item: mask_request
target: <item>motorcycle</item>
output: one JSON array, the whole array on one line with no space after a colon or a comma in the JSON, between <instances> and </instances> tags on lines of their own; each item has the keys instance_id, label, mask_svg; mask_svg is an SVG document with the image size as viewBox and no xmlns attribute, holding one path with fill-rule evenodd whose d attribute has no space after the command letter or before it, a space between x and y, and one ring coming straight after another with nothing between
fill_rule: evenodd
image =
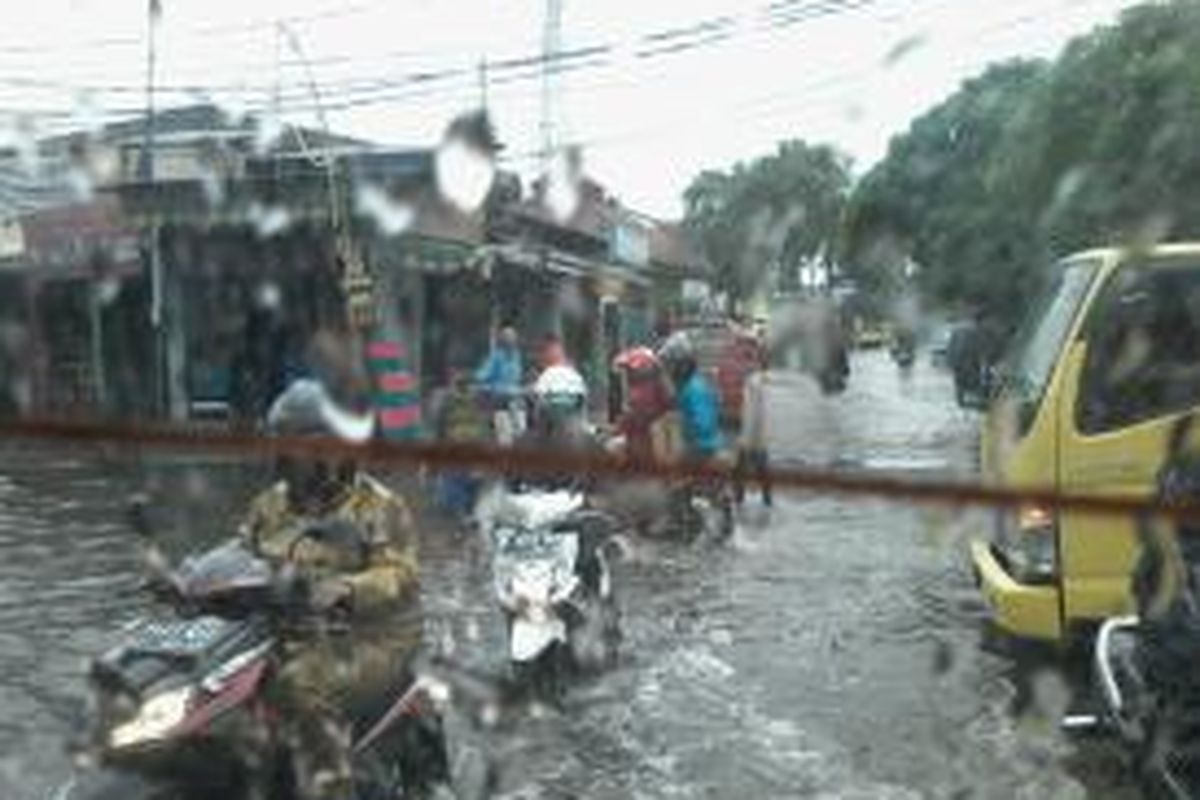
<instances>
[{"instance_id":1,"label":"motorcycle","mask_svg":"<svg viewBox=\"0 0 1200 800\"><path fill-rule=\"evenodd\" d=\"M585 508L583 494L567 490L551 491L533 489L519 492L504 491L486 527L492 544L493 589L506 618L509 663L517 683L557 698L561 694L565 676L570 672L601 668L615 662L620 635L619 619L607 552L614 541L615 521L605 513Z\"/></svg>"},{"instance_id":2,"label":"motorcycle","mask_svg":"<svg viewBox=\"0 0 1200 800\"><path fill-rule=\"evenodd\" d=\"M1132 573L1131 588L1138 613L1104 620L1093 643L1093 672L1100 713L1068 717L1063 723L1070 730L1104 731L1115 735L1129 757L1130 766L1151 797L1200 798L1200 681L1194 668L1200 656L1200 553L1195 522L1176 520L1172 531L1144 516L1137 521L1141 551ZM1184 448L1196 416L1187 414L1176 422L1168 438L1166 457L1157 477L1157 501L1166 504L1190 502L1200 495L1200 455Z\"/></svg>"},{"instance_id":3,"label":"motorcycle","mask_svg":"<svg viewBox=\"0 0 1200 800\"><path fill-rule=\"evenodd\" d=\"M673 526L687 542L693 542L700 539L717 543L726 541L733 535L735 524L734 502L732 488L726 481L697 479L689 479L672 489L671 510Z\"/></svg>"},{"instance_id":4,"label":"motorcycle","mask_svg":"<svg viewBox=\"0 0 1200 800\"><path fill-rule=\"evenodd\" d=\"M1130 768L1150 796L1183 800L1200 796L1200 687L1187 679L1190 669L1173 670L1177 677L1166 686L1147 654L1147 638L1155 636L1137 615L1108 618L1100 627L1093 645L1093 671L1100 713L1068 716L1063 725L1068 731L1112 734L1122 744Z\"/></svg>"},{"instance_id":5,"label":"motorcycle","mask_svg":"<svg viewBox=\"0 0 1200 800\"><path fill-rule=\"evenodd\" d=\"M295 611L305 606L303 582L278 572L236 540L185 560L173 570L157 555L154 580L149 583L157 596L167 601L171 614L138 618L125 627L117 644L92 661L89 671L91 726L76 749L79 760L92 766L77 773L55 795L62 800L140 800L201 797L291 798L295 795L290 749L272 688L278 670L286 659L284 632L317 622ZM429 687L419 679L393 691L353 719L353 766L358 797L407 797L448 780L446 745ZM312 530L309 535L330 535L329 531Z\"/></svg>"},{"instance_id":6,"label":"motorcycle","mask_svg":"<svg viewBox=\"0 0 1200 800\"><path fill-rule=\"evenodd\" d=\"M911 340L898 340L891 345L890 354L894 362L903 370L908 370L915 364L915 348Z\"/></svg>"}]
</instances>

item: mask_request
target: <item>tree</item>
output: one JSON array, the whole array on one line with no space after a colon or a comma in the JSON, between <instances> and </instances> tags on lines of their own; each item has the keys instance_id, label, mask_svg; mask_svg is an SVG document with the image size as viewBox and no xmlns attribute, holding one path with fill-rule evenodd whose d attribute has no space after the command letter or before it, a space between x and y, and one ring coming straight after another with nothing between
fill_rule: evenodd
<instances>
[{"instance_id":1,"label":"tree","mask_svg":"<svg viewBox=\"0 0 1200 800\"><path fill-rule=\"evenodd\" d=\"M1014 202L996 187L994 167L1013 118L1021 114L1033 87L1047 70L1042 62L1016 61L992 67L966 83L953 95L912 123L908 131L892 140L887 155L856 187L846 218L842 255L848 270L868 292L885 293L896 289L898 272L910 257L922 267L917 275L921 290L935 301L948 304L985 305L1005 315L1022 301L1018 289L1038 261L1037 244L1029 234L1036 217L1021 202Z\"/></svg>"},{"instance_id":2,"label":"tree","mask_svg":"<svg viewBox=\"0 0 1200 800\"><path fill-rule=\"evenodd\" d=\"M887 286L888 268L909 255L921 264L921 288L938 302L978 306L1009 323L1018 318L1041 270L1056 257L1085 248L1200 237L1200 62L1189 55L1200 50L1200 2L1176 0L1131 8L1113 25L1101 27L1071 42L1055 63L1015 62L992 67L914 122L908 131L893 139L886 156L857 186L850 203L844 238L845 258L863 282Z\"/></svg>"},{"instance_id":3,"label":"tree","mask_svg":"<svg viewBox=\"0 0 1200 800\"><path fill-rule=\"evenodd\" d=\"M729 171L707 170L696 177L685 192L685 227L695 238L714 272L714 285L733 300L744 299L763 287L774 274L785 284L798 282L799 270L805 261L832 252L850 183L849 159L830 146L791 141L779 144L776 152L747 164L739 163Z\"/></svg>"},{"instance_id":4,"label":"tree","mask_svg":"<svg viewBox=\"0 0 1200 800\"><path fill-rule=\"evenodd\" d=\"M1165 237L1193 237L1200 233L1200 65L1191 54L1200 49L1200 4L1190 0L1139 7L1126 11L1115 26L1103 27L1071 43L1048 76L1033 91L1026 113L1011 126L997 172L1009 194L1018 195L1039 211L1038 231L1050 251L1059 254L1089 247Z\"/></svg>"}]
</instances>

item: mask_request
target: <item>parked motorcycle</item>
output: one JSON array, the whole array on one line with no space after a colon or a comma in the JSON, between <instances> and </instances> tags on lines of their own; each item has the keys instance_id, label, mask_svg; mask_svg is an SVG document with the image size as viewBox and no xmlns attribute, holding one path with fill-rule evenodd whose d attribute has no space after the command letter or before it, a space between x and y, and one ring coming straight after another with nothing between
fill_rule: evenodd
<instances>
[{"instance_id":1,"label":"parked motorcycle","mask_svg":"<svg viewBox=\"0 0 1200 800\"><path fill-rule=\"evenodd\" d=\"M285 632L317 623L308 611L303 582L280 573L235 540L185 560L172 570L158 557L159 571L152 583L157 595L167 601L171 613L137 619L125 627L118 643L90 664L91 724L79 753L95 767L78 772L56 795L63 800L139 800L200 797L293 798L292 758L271 684L287 655L283 644ZM448 778L446 751L440 723L425 683L419 680L397 688L354 719L353 765L359 797L409 797ZM330 535L315 528L310 535Z\"/></svg>"},{"instance_id":2,"label":"parked motorcycle","mask_svg":"<svg viewBox=\"0 0 1200 800\"><path fill-rule=\"evenodd\" d=\"M617 524L608 514L585 508L582 493L532 489L518 492L502 490L485 526L493 549L492 570L495 595L506 616L510 665L517 682L553 697L561 695L567 674L601 668L614 662L621 634L608 556Z\"/></svg>"}]
</instances>

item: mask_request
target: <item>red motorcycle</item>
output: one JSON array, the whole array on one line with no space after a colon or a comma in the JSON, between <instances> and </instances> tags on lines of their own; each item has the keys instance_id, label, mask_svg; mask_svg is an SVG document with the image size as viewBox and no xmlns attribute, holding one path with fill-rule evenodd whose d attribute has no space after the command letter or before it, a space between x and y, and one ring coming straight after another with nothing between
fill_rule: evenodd
<instances>
[{"instance_id":1,"label":"red motorcycle","mask_svg":"<svg viewBox=\"0 0 1200 800\"><path fill-rule=\"evenodd\" d=\"M294 798L293 756L283 732L282 711L276 706L272 684L286 655L282 643L295 626L327 623L312 621L302 582L283 576L236 540L185 561L175 569L160 568L155 593L169 601L170 614L137 619L123 630L119 643L92 662L90 671L92 723L79 750L91 767L76 774L56 795L63 800L146 800L161 798ZM353 765L357 798L417 797L448 778L445 742L429 689L421 680L407 680L354 718ZM329 531L313 530L311 536L329 535Z\"/></svg>"}]
</instances>

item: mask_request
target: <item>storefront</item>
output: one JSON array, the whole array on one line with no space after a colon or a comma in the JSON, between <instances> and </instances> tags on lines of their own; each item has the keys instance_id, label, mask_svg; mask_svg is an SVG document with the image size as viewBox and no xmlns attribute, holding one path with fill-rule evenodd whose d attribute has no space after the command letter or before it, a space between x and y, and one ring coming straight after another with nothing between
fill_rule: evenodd
<instances>
[{"instance_id":1,"label":"storefront","mask_svg":"<svg viewBox=\"0 0 1200 800\"><path fill-rule=\"evenodd\" d=\"M38 412L56 414L136 413L138 400L149 391L145 379L145 360L149 358L147 321L136 300L142 284L137 233L122 220L114 203L100 198L90 202L32 212L21 219L22 253L30 351L29 404Z\"/></svg>"}]
</instances>

